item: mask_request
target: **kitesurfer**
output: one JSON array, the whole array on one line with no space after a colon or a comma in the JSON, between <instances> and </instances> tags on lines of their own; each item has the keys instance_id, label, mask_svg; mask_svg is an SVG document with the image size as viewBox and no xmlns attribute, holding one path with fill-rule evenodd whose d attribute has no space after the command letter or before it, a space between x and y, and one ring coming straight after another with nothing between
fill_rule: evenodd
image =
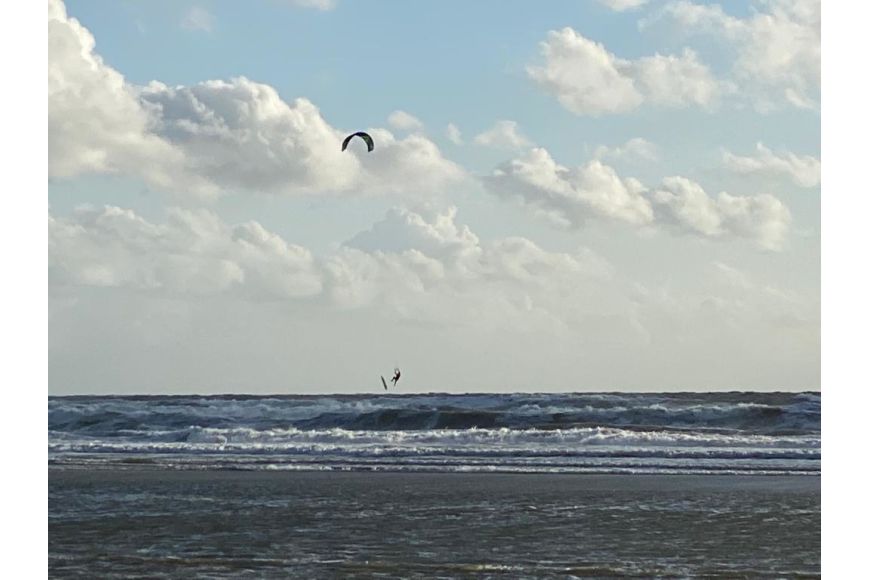
<instances>
[{"instance_id":1,"label":"kitesurfer","mask_svg":"<svg viewBox=\"0 0 870 580\"><path fill-rule=\"evenodd\" d=\"M395 368L394 371L394 375L391 380L392 383L395 387L401 375L399 368Z\"/></svg>"}]
</instances>

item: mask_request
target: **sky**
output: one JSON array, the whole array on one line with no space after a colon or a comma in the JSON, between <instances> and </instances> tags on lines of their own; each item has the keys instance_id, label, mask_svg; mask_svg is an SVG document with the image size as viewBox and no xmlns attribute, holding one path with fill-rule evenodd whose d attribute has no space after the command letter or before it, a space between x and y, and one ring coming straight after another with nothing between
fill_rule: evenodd
<instances>
[{"instance_id":1,"label":"sky","mask_svg":"<svg viewBox=\"0 0 870 580\"><path fill-rule=\"evenodd\" d=\"M399 391L816 390L820 381L820 7L816 0L711 3L644 0L422 2L326 0L186 1L52 1L48 9L49 393L306 393L375 391L396 365L403 368ZM362 129L371 133L377 146L370 154L359 139L342 153L343 136Z\"/></svg>"}]
</instances>

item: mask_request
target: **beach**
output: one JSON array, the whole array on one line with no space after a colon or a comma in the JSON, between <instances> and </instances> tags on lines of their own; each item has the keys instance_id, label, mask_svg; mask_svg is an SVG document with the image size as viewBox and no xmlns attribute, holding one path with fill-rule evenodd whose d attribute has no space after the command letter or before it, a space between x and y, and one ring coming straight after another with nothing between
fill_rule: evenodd
<instances>
[{"instance_id":1,"label":"beach","mask_svg":"<svg viewBox=\"0 0 870 580\"><path fill-rule=\"evenodd\" d=\"M820 575L820 478L812 476L538 474L224 470L171 470L131 465L127 467L49 467L49 571L52 578L81 577L117 578L234 577L269 578L398 577L814 577Z\"/></svg>"},{"instance_id":2,"label":"beach","mask_svg":"<svg viewBox=\"0 0 870 580\"><path fill-rule=\"evenodd\" d=\"M271 396L207 396L49 397L49 562L51 577L249 578L614 577L812 577L820 574L820 394L735 392L729 393L546 393Z\"/></svg>"}]
</instances>

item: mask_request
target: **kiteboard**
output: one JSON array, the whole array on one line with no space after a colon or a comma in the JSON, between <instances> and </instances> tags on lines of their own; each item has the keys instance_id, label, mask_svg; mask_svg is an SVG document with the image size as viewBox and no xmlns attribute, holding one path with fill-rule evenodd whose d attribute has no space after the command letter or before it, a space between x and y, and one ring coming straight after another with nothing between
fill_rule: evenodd
<instances>
[{"instance_id":1,"label":"kiteboard","mask_svg":"<svg viewBox=\"0 0 870 580\"><path fill-rule=\"evenodd\" d=\"M387 390L387 384L383 376L381 376L381 379L384 389Z\"/></svg>"}]
</instances>

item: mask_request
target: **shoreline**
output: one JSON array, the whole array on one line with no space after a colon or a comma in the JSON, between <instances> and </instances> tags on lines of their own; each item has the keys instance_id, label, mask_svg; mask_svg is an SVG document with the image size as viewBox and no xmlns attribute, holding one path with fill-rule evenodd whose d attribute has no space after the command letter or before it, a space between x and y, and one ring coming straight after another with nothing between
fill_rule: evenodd
<instances>
[{"instance_id":1,"label":"shoreline","mask_svg":"<svg viewBox=\"0 0 870 580\"><path fill-rule=\"evenodd\" d=\"M581 482L588 485L587 489L622 487L629 489L659 489L666 483L673 489L708 490L741 488L747 490L760 489L769 490L774 482L778 491L820 492L821 475L755 474L684 474L568 473L395 471L309 470L256 470L234 469L173 469L156 466L136 465L128 467L106 466L50 466L48 470L49 480L87 481L98 473L103 477L107 474L118 480L160 481L169 479L195 481L222 479L226 480L339 479L357 480L361 479L400 480L466 480L479 479L487 481L517 479L536 480L560 485Z\"/></svg>"},{"instance_id":2,"label":"shoreline","mask_svg":"<svg viewBox=\"0 0 870 580\"><path fill-rule=\"evenodd\" d=\"M468 475L518 475L547 477L560 476L580 477L588 476L639 477L768 477L821 478L821 471L782 471L746 470L741 472L725 469L705 472L697 470L680 470L653 472L638 472L598 469L592 469L585 471L561 471L493 469L464 469L458 470L414 468L410 469L384 468L341 468L326 466L319 468L295 465L271 468L252 468L214 465L204 466L167 466L144 461L133 460L124 462L110 463L48 463L49 471L108 471L189 472L254 473L348 473L373 474Z\"/></svg>"}]
</instances>

